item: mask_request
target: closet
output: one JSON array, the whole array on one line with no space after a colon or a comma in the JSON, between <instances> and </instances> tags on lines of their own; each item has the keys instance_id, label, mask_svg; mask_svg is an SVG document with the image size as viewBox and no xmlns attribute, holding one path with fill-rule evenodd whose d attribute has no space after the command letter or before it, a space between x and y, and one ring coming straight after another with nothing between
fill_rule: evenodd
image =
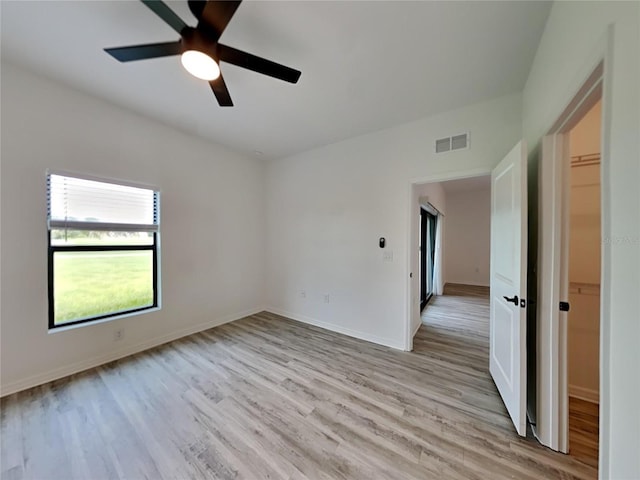
<instances>
[{"instance_id":1,"label":"closet","mask_svg":"<svg viewBox=\"0 0 640 480\"><path fill-rule=\"evenodd\" d=\"M571 165L570 172L569 249L569 279L568 348L569 439L569 453L579 457L584 461L597 465L598 452L599 388L600 298L601 258L602 239L601 234L600 127L600 102L598 102L573 129L570 134Z\"/></svg>"}]
</instances>

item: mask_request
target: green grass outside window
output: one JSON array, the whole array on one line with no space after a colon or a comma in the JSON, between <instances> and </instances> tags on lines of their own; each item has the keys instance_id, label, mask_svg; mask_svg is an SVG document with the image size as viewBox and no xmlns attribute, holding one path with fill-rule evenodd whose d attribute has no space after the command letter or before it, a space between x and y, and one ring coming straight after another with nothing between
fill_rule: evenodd
<instances>
[{"instance_id":1,"label":"green grass outside window","mask_svg":"<svg viewBox=\"0 0 640 480\"><path fill-rule=\"evenodd\" d=\"M54 283L55 301L54 310L55 316L54 321L56 325L84 318L109 314L153 305L153 259L151 251L107 251L103 252L56 252L54 258Z\"/></svg>"}]
</instances>

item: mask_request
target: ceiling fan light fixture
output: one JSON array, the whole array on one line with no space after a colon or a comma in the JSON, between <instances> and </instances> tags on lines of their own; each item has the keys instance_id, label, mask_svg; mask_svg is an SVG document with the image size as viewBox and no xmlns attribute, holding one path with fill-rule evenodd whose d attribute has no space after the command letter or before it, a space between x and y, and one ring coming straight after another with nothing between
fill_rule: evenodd
<instances>
[{"instance_id":1,"label":"ceiling fan light fixture","mask_svg":"<svg viewBox=\"0 0 640 480\"><path fill-rule=\"evenodd\" d=\"M220 68L214 59L208 55L198 50L186 50L181 56L181 62L184 68L192 75L200 79L209 81L217 79L220 75Z\"/></svg>"},{"instance_id":2,"label":"ceiling fan light fixture","mask_svg":"<svg viewBox=\"0 0 640 480\"><path fill-rule=\"evenodd\" d=\"M291 83L297 83L302 72L252 54L219 43L219 40L242 0L211 1L207 0L188 0L189 8L198 21L195 27L188 26L163 0L139 0L145 5L181 37L178 41L126 46L104 49L107 53L120 62L126 62L178 55L182 55L181 62L186 70L195 77L207 81L220 107L232 107L233 103L219 66L220 61L264 75Z\"/></svg>"}]
</instances>

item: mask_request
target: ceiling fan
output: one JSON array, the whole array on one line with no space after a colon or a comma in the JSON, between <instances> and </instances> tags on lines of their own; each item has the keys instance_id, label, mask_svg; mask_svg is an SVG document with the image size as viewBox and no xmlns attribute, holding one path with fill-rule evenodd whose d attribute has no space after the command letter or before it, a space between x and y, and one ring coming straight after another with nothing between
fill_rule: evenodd
<instances>
[{"instance_id":1,"label":"ceiling fan","mask_svg":"<svg viewBox=\"0 0 640 480\"><path fill-rule=\"evenodd\" d=\"M232 1L218 0L188 0L188 6L198 21L196 28L189 26L179 17L162 0L140 0L182 37L178 41L111 48L103 49L120 62L134 61L180 54L182 63L187 71L198 78L209 81L212 90L220 106L234 106L218 64L224 62L295 84L301 75L299 71L237 49L218 43L219 39L240 4L241 0Z\"/></svg>"}]
</instances>

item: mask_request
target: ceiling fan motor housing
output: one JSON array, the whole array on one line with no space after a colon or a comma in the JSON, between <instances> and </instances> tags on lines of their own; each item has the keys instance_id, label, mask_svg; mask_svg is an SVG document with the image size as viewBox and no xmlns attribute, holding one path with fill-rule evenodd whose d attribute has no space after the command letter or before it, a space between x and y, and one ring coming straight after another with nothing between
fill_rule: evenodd
<instances>
[{"instance_id":1,"label":"ceiling fan motor housing","mask_svg":"<svg viewBox=\"0 0 640 480\"><path fill-rule=\"evenodd\" d=\"M210 35L207 35L206 30L200 27L200 24L197 28L189 27L190 26L185 27L181 33L181 37L182 51L195 50L204 53L212 58L217 62L219 62L219 58L217 46L217 41L213 39Z\"/></svg>"}]
</instances>

